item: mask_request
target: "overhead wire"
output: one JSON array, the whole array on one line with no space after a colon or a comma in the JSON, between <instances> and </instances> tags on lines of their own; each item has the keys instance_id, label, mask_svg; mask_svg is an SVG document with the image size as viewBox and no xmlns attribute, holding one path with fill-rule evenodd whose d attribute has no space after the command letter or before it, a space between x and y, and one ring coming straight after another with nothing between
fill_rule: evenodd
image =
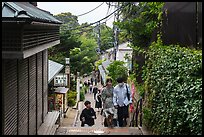
<instances>
[{"instance_id":1,"label":"overhead wire","mask_svg":"<svg viewBox=\"0 0 204 137\"><path fill-rule=\"evenodd\" d=\"M122 6L117 9L107 16L93 23L91 23L87 25L81 27L68 29L69 30L75 30L83 28L88 27L97 23L109 17L114 14L114 13L122 8L123 8L129 4L126 4Z\"/></svg>"},{"instance_id":2,"label":"overhead wire","mask_svg":"<svg viewBox=\"0 0 204 137\"><path fill-rule=\"evenodd\" d=\"M85 13L78 15L76 16L79 17L85 15L95 10L104 4L104 2L95 8Z\"/></svg>"},{"instance_id":3,"label":"overhead wire","mask_svg":"<svg viewBox=\"0 0 204 137\"><path fill-rule=\"evenodd\" d=\"M78 32L74 33L72 33L72 35L79 34L84 33L82 32L87 32L93 30L97 27L97 25L92 28ZM105 22L101 22L103 23L99 23L102 24L107 23Z\"/></svg>"},{"instance_id":4,"label":"overhead wire","mask_svg":"<svg viewBox=\"0 0 204 137\"><path fill-rule=\"evenodd\" d=\"M116 6L118 5L113 5L109 3L111 2L106 2L107 5L112 6Z\"/></svg>"}]
</instances>

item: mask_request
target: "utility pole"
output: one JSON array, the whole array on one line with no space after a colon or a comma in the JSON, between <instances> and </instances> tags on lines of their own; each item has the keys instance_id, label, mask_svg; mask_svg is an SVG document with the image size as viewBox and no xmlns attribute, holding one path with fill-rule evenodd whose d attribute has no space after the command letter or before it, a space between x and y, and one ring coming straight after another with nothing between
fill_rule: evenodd
<instances>
[{"instance_id":1,"label":"utility pole","mask_svg":"<svg viewBox=\"0 0 204 137\"><path fill-rule=\"evenodd\" d=\"M114 34L114 48L115 56L114 60L116 60L117 50L118 52L118 46L119 40L118 39L119 31L117 26L115 25L113 26ZM119 20L119 9L115 14L116 22L120 21ZM119 2L117 2L116 9L120 8L119 7Z\"/></svg>"},{"instance_id":2,"label":"utility pole","mask_svg":"<svg viewBox=\"0 0 204 137\"><path fill-rule=\"evenodd\" d=\"M76 88L77 92L77 102L81 101L80 100L80 76L78 71L77 74L77 84Z\"/></svg>"},{"instance_id":3,"label":"utility pole","mask_svg":"<svg viewBox=\"0 0 204 137\"><path fill-rule=\"evenodd\" d=\"M98 38L97 36L98 40L98 46L100 53L101 51L101 42L100 38L101 40L100 29L100 20L97 27L98 35L97 34Z\"/></svg>"}]
</instances>

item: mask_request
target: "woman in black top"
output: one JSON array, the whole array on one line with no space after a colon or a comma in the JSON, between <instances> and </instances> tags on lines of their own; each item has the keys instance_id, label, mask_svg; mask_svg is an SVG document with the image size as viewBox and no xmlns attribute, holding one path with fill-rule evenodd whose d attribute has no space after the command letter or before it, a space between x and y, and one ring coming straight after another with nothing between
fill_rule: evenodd
<instances>
[{"instance_id":1,"label":"woman in black top","mask_svg":"<svg viewBox=\"0 0 204 137\"><path fill-rule=\"evenodd\" d=\"M93 90L94 96L94 100L96 100L96 95L98 91L98 90L97 86L94 86Z\"/></svg>"},{"instance_id":2,"label":"woman in black top","mask_svg":"<svg viewBox=\"0 0 204 137\"><path fill-rule=\"evenodd\" d=\"M102 102L100 90L98 90L98 91L95 98L96 100L95 108L98 108L98 113L100 111L99 108L102 108Z\"/></svg>"}]
</instances>

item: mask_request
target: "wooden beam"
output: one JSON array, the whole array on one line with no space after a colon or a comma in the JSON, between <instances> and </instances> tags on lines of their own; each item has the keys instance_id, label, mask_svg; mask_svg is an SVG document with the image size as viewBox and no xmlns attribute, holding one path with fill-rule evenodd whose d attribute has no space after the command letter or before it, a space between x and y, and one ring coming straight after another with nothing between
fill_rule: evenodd
<instances>
[{"instance_id":1,"label":"wooden beam","mask_svg":"<svg viewBox=\"0 0 204 137\"><path fill-rule=\"evenodd\" d=\"M60 40L57 40L55 41L41 45L30 49L28 49L24 51L2 51L2 58L5 59L24 59L35 54L51 47L56 45L60 44Z\"/></svg>"}]
</instances>

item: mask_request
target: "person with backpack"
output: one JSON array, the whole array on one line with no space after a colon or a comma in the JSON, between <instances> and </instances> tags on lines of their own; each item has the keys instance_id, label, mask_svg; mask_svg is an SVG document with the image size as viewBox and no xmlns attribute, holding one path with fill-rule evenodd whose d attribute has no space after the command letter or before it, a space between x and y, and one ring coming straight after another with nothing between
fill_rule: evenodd
<instances>
[{"instance_id":1,"label":"person with backpack","mask_svg":"<svg viewBox=\"0 0 204 137\"><path fill-rule=\"evenodd\" d=\"M117 110L118 117L119 127L125 127L127 124L127 118L129 118L129 105L132 104L132 97L129 85L125 83L125 79L124 77L120 77L116 79L118 84L114 87L113 94L113 102L114 106Z\"/></svg>"}]
</instances>

